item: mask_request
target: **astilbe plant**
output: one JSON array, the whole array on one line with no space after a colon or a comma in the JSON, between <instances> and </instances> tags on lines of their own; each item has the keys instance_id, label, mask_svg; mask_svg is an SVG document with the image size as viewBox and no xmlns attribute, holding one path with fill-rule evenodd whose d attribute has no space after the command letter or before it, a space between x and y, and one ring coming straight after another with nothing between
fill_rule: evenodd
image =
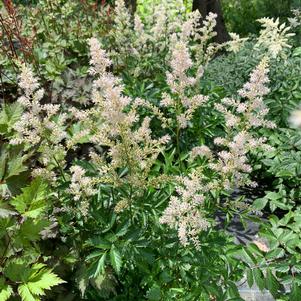
<instances>
[{"instance_id":1,"label":"astilbe plant","mask_svg":"<svg viewBox=\"0 0 301 301\"><path fill-rule=\"evenodd\" d=\"M270 121L265 120L265 116L269 111L264 105L262 97L267 94L269 90L265 85L268 81L267 75L268 71L267 60L263 60L251 74L250 79L239 92L241 99L227 98L222 100L221 103L216 105L216 109L224 115L225 119L225 137L219 137L215 138L214 143L224 149L217 152L211 150L205 145L194 147L191 152L191 160L193 160L198 156L205 157L207 161L207 166L196 168L189 176L180 177L179 185L176 189L178 193L178 197L172 197L171 202L163 214L161 221L178 230L179 239L183 245L193 242L197 248L201 247L198 240L198 236L200 232L207 229L209 225L208 221L204 217L206 205L205 199L209 202L216 202L212 197L212 191L218 196L218 192L225 191L230 192L237 188L248 185L254 188L257 184L250 180L248 175L252 170L247 157L248 153L257 148L269 146L265 145L266 138L257 138L253 130L254 128L267 127L273 128L275 125ZM209 168L213 171L211 173L205 170ZM213 177L208 177L208 174L213 174Z\"/></svg>"},{"instance_id":2,"label":"astilbe plant","mask_svg":"<svg viewBox=\"0 0 301 301\"><path fill-rule=\"evenodd\" d=\"M261 29L259 39L258 37L257 45L266 48L269 53L270 53L271 57L276 58L281 52L283 48L289 48L291 47L288 43L290 37L294 36L295 34L289 32L291 28L286 26L285 23L281 24L280 23L279 19L274 20L269 18L262 18L258 20L262 25L263 28Z\"/></svg>"},{"instance_id":3,"label":"astilbe plant","mask_svg":"<svg viewBox=\"0 0 301 301\"><path fill-rule=\"evenodd\" d=\"M145 24L136 16L134 27L122 0L116 6L112 45L119 45L111 58L105 50L108 46L93 37L88 41L91 56L90 73L94 78L90 101L83 106L67 106L43 103L44 91L29 68L22 64L19 86L24 93L17 101L25 112L13 126L9 144L23 146L26 152L35 154L37 161L31 166L32 176L48 183L53 191L51 198L56 206L49 216L60 223L61 241L73 257L71 271L79 273L81 294L85 295L88 283L100 290L108 282L113 285L115 275L121 275L123 253L130 258L123 264L126 269L123 276L139 279L139 284L155 286L151 280L133 274L137 270L145 272L148 268L141 264L142 251L152 251L151 257L157 256L160 263L156 267L160 269L168 265L165 252L170 246L155 250L153 244L158 246L158 235L171 235L162 224L175 229L180 242L172 241L171 245L176 246L179 253L191 256L192 252L202 252L202 234L214 230L214 216L223 193L230 195L235 189L247 186L253 188L257 185L251 178L252 167L249 161L250 154L257 149L268 149L265 138L257 135L260 128L275 128L274 123L266 119L268 111L262 98L268 93L268 58L263 58L237 96L223 99L215 105L215 110L223 121L223 133L208 144L196 145L188 152L180 147L185 144L184 133L196 125L192 122L202 107L209 107L210 96L201 94L197 88L206 67L218 50L226 47L235 52L243 40L232 33L233 41L219 45L211 42L214 32L216 15L212 14L204 18L204 27L198 27L199 13L193 13L177 22L166 9L154 24ZM153 52L155 46L158 53L164 52L166 79L166 89L158 103L152 103L148 99L134 98L125 95L122 80L113 73L120 68L114 63L127 67L127 52L133 58L141 58ZM273 45L271 55L276 55L281 48L286 47L287 30L282 26L280 32L273 30ZM178 168L165 169L163 158L176 145L175 160L170 163ZM181 285L184 272L177 267L172 267L173 277L177 279L176 285ZM152 131L153 122L161 122L160 134ZM261 35L260 46L264 39L271 39L266 31ZM77 152L88 145L88 151L80 156ZM226 285L226 280L221 275L218 284ZM157 200L155 196L165 194L163 200ZM37 265L38 270L43 270L45 266ZM115 286L108 291L116 293ZM198 298L204 293L196 292ZM208 296L217 293L209 291ZM190 243L197 249L189 248ZM158 232L150 232L152 227ZM62 282L56 278L55 284ZM184 266L187 271L192 267ZM140 114L145 108L146 114Z\"/></svg>"},{"instance_id":4,"label":"astilbe plant","mask_svg":"<svg viewBox=\"0 0 301 301\"><path fill-rule=\"evenodd\" d=\"M109 160L109 164L106 164L105 156L103 158L93 153L91 154L92 160L98 163L100 171L104 170L104 178L110 173L115 184L122 183L123 180L119 178L116 172L119 169L128 168L128 174L124 180L128 183L135 186L144 186L150 170L158 155L169 140L168 134L158 139L153 139L151 133L150 126L151 118L146 117L141 121L138 114L137 109L132 100L122 94L122 85L120 80L106 70L110 67L111 62L97 40L93 38L89 41L91 52L91 73L98 76L94 83L92 94L92 101L94 105L91 109L87 109L84 113L84 118L80 118L81 116L74 111L75 116L79 117L83 124L87 123L87 126L90 130L90 139L93 143L104 147L108 147L107 153Z\"/></svg>"},{"instance_id":5,"label":"astilbe plant","mask_svg":"<svg viewBox=\"0 0 301 301\"><path fill-rule=\"evenodd\" d=\"M34 76L31 70L23 64L21 67L21 73L19 79L19 86L24 91L24 95L17 99L19 104L20 104L24 111L20 119L14 125L15 134L10 140L10 144L15 145L24 145L25 149L30 151L34 150L40 153L40 157L39 160L43 167L38 168L33 171L33 175L43 175L43 177L54 180L55 176L51 169L56 168L61 169L64 165L64 159L66 152L62 142L66 138L66 134L64 126L67 115L60 111L60 105L50 104L41 104L41 101L44 95L44 89L40 87L38 81Z\"/></svg>"},{"instance_id":6,"label":"astilbe plant","mask_svg":"<svg viewBox=\"0 0 301 301\"><path fill-rule=\"evenodd\" d=\"M213 43L212 38L216 35L215 29L217 15L212 13L207 16L201 16L198 11L191 12L187 14L180 10L181 4L175 4L164 1L159 5L154 7L154 14L143 19L137 13L132 23L129 10L126 8L124 0L118 0L114 11L113 22L113 29L104 40L108 39L111 43L109 49L104 42L104 47L110 55L116 68L123 67L127 68L126 72L131 72L136 76L145 75L149 68L162 71L162 67L166 67L168 61L172 53L175 44L180 40L186 44L190 44L192 50L196 58L195 62L195 66L206 65L213 56L220 50L225 49L232 51L237 51L239 47L246 39L241 39L237 34L231 33L232 40L222 44ZM203 17L203 27L199 24L201 17ZM148 61L153 63L151 65L144 66Z\"/></svg>"}]
</instances>

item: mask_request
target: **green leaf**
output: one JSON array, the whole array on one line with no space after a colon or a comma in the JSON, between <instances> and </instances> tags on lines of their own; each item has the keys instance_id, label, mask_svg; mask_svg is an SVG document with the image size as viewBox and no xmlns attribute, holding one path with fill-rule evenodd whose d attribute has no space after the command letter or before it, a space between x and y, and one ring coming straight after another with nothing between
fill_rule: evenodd
<instances>
[{"instance_id":1,"label":"green leaf","mask_svg":"<svg viewBox=\"0 0 301 301\"><path fill-rule=\"evenodd\" d=\"M247 272L247 282L250 288L253 286L254 282L253 274L251 269L248 269Z\"/></svg>"},{"instance_id":2,"label":"green leaf","mask_svg":"<svg viewBox=\"0 0 301 301\"><path fill-rule=\"evenodd\" d=\"M21 246L26 245L34 241L36 241L40 239L40 233L43 229L49 225L49 221L43 220L35 220L28 218L22 225L21 223L20 229L16 236L15 240L16 244L20 244Z\"/></svg>"},{"instance_id":3,"label":"green leaf","mask_svg":"<svg viewBox=\"0 0 301 301\"><path fill-rule=\"evenodd\" d=\"M243 258L245 261L246 262L250 264L257 264L256 258L253 255L245 246L241 251L241 256L242 254Z\"/></svg>"},{"instance_id":4,"label":"green leaf","mask_svg":"<svg viewBox=\"0 0 301 301\"><path fill-rule=\"evenodd\" d=\"M2 208L1 205L2 205L0 202L0 219L3 218L7 218L11 216L17 215L18 214L14 211L8 210L10 209Z\"/></svg>"},{"instance_id":5,"label":"green leaf","mask_svg":"<svg viewBox=\"0 0 301 301\"><path fill-rule=\"evenodd\" d=\"M6 177L6 179L16 175L18 175L24 171L28 170L27 169L27 168L24 164L24 162L27 158L24 156L18 156L20 157L12 158L8 163L8 171Z\"/></svg>"},{"instance_id":6,"label":"green leaf","mask_svg":"<svg viewBox=\"0 0 301 301\"><path fill-rule=\"evenodd\" d=\"M49 269L45 269L44 265L37 264L32 267L33 272L29 279L27 286L29 289L33 294L38 296L45 295L45 290L49 290L52 287L62 283L66 282L60 278Z\"/></svg>"},{"instance_id":7,"label":"green leaf","mask_svg":"<svg viewBox=\"0 0 301 301\"><path fill-rule=\"evenodd\" d=\"M278 290L280 289L280 285L278 281L269 268L268 270L267 268L266 277L266 286L267 288L270 292L275 298L278 296Z\"/></svg>"},{"instance_id":8,"label":"green leaf","mask_svg":"<svg viewBox=\"0 0 301 301\"><path fill-rule=\"evenodd\" d=\"M103 251L95 251L91 253L86 257L85 261L89 261L94 258L103 255Z\"/></svg>"},{"instance_id":9,"label":"green leaf","mask_svg":"<svg viewBox=\"0 0 301 301\"><path fill-rule=\"evenodd\" d=\"M268 201L268 199L266 198L259 198L255 200L252 206L256 209L258 210L262 210L266 205Z\"/></svg>"},{"instance_id":10,"label":"green leaf","mask_svg":"<svg viewBox=\"0 0 301 301\"><path fill-rule=\"evenodd\" d=\"M157 285L153 285L148 291L146 295L146 297L148 300L159 301L161 298L161 290L159 286Z\"/></svg>"},{"instance_id":11,"label":"green leaf","mask_svg":"<svg viewBox=\"0 0 301 301\"><path fill-rule=\"evenodd\" d=\"M23 284L18 287L18 292L21 297L22 301L39 301L39 299L34 297L30 291L27 285L25 284Z\"/></svg>"},{"instance_id":12,"label":"green leaf","mask_svg":"<svg viewBox=\"0 0 301 301\"><path fill-rule=\"evenodd\" d=\"M13 290L11 286L6 284L5 283L4 278L0 278L0 299L1 301L5 301L9 299L13 292Z\"/></svg>"},{"instance_id":13,"label":"green leaf","mask_svg":"<svg viewBox=\"0 0 301 301\"><path fill-rule=\"evenodd\" d=\"M284 250L280 248L275 248L277 249L274 249L271 251L267 253L266 254L266 258L269 259L274 259L283 257L285 255L285 251Z\"/></svg>"},{"instance_id":14,"label":"green leaf","mask_svg":"<svg viewBox=\"0 0 301 301\"><path fill-rule=\"evenodd\" d=\"M290 297L289 301L300 301L301 291L300 285L299 287L297 284L298 283L293 283L292 289L289 297Z\"/></svg>"},{"instance_id":15,"label":"green leaf","mask_svg":"<svg viewBox=\"0 0 301 301\"><path fill-rule=\"evenodd\" d=\"M29 187L22 189L22 194L19 195L12 200L11 203L16 209L20 214L33 218L37 218L44 211L46 207L46 200L48 191L47 190L47 186L39 177L33 181Z\"/></svg>"},{"instance_id":16,"label":"green leaf","mask_svg":"<svg viewBox=\"0 0 301 301\"><path fill-rule=\"evenodd\" d=\"M94 237L90 239L87 242L88 245L91 245L97 248L104 249L110 249L111 245L111 242L101 237Z\"/></svg>"},{"instance_id":17,"label":"green leaf","mask_svg":"<svg viewBox=\"0 0 301 301\"><path fill-rule=\"evenodd\" d=\"M293 56L296 57L297 56L301 56L301 47L296 47L293 52Z\"/></svg>"},{"instance_id":18,"label":"green leaf","mask_svg":"<svg viewBox=\"0 0 301 301\"><path fill-rule=\"evenodd\" d=\"M114 245L113 245L110 251L110 260L113 267L116 272L119 273L122 265L122 260L121 256L119 252Z\"/></svg>"},{"instance_id":19,"label":"green leaf","mask_svg":"<svg viewBox=\"0 0 301 301\"><path fill-rule=\"evenodd\" d=\"M254 270L253 268L253 274L255 282L260 290L263 290L265 288L265 284L264 277L262 272L259 268L255 268Z\"/></svg>"},{"instance_id":20,"label":"green leaf","mask_svg":"<svg viewBox=\"0 0 301 301\"><path fill-rule=\"evenodd\" d=\"M29 154L23 155L22 154L23 149L18 146L16 147L10 148L6 143L5 145L1 147L0 166L0 179L7 184L7 181L15 176L17 176L27 170L27 166L24 163L28 158L30 156Z\"/></svg>"},{"instance_id":21,"label":"green leaf","mask_svg":"<svg viewBox=\"0 0 301 301\"><path fill-rule=\"evenodd\" d=\"M87 288L89 284L89 279L85 272L83 275L82 273L78 279L78 286L80 293L81 291L81 296L83 297Z\"/></svg>"},{"instance_id":22,"label":"green leaf","mask_svg":"<svg viewBox=\"0 0 301 301\"><path fill-rule=\"evenodd\" d=\"M236 287L235 283L231 282L228 283L229 286L227 291L229 295L230 298L239 298L240 296L237 286Z\"/></svg>"},{"instance_id":23,"label":"green leaf","mask_svg":"<svg viewBox=\"0 0 301 301\"><path fill-rule=\"evenodd\" d=\"M26 263L22 260L20 259L16 259L18 260L10 261L8 264L5 268L4 271L4 275L12 281L15 282L25 282L28 280L30 273L30 268L28 268Z\"/></svg>"},{"instance_id":24,"label":"green leaf","mask_svg":"<svg viewBox=\"0 0 301 301\"><path fill-rule=\"evenodd\" d=\"M282 198L282 197L279 193L273 192L268 192L265 197L266 198L270 200L274 200L274 201Z\"/></svg>"},{"instance_id":25,"label":"green leaf","mask_svg":"<svg viewBox=\"0 0 301 301\"><path fill-rule=\"evenodd\" d=\"M23 110L22 106L17 102L16 102L12 104L4 104L0 113L0 133L2 134L6 134L10 132L13 126L20 118L22 114Z\"/></svg>"},{"instance_id":26,"label":"green leaf","mask_svg":"<svg viewBox=\"0 0 301 301\"><path fill-rule=\"evenodd\" d=\"M107 253L104 253L100 259L99 259L96 270L94 276L95 277L100 273L104 274L102 273L104 273L105 262Z\"/></svg>"}]
</instances>

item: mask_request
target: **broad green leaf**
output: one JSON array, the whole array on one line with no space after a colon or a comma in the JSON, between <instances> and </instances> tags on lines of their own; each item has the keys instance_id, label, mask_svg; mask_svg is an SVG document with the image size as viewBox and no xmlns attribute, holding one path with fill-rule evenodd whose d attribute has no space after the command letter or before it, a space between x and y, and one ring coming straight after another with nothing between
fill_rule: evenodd
<instances>
[{"instance_id":1,"label":"broad green leaf","mask_svg":"<svg viewBox=\"0 0 301 301\"><path fill-rule=\"evenodd\" d=\"M28 280L30 273L30 269L24 261L20 259L16 259L18 260L10 261L8 264L5 268L4 271L4 275L12 281L15 282L25 282Z\"/></svg>"},{"instance_id":2,"label":"broad green leaf","mask_svg":"<svg viewBox=\"0 0 301 301\"><path fill-rule=\"evenodd\" d=\"M18 292L21 297L22 301L39 301L39 299L33 296L28 287L27 284L23 284L18 287Z\"/></svg>"},{"instance_id":3,"label":"broad green leaf","mask_svg":"<svg viewBox=\"0 0 301 301\"><path fill-rule=\"evenodd\" d=\"M0 202L0 220L1 218L5 218L16 215L18 214L14 211L4 208L1 207L2 204Z\"/></svg>"},{"instance_id":4,"label":"broad green leaf","mask_svg":"<svg viewBox=\"0 0 301 301\"><path fill-rule=\"evenodd\" d=\"M15 223L14 219L10 218L5 218L5 217L0 219L0 238L2 238L7 232L7 231L9 228L14 226L15 224Z\"/></svg>"},{"instance_id":5,"label":"broad green leaf","mask_svg":"<svg viewBox=\"0 0 301 301\"><path fill-rule=\"evenodd\" d=\"M7 165L8 166L6 178L7 179L13 176L19 175L21 173L27 170L27 168L24 164L24 162L26 159L26 157L24 156L18 156L20 157L12 158L11 158Z\"/></svg>"},{"instance_id":6,"label":"broad green leaf","mask_svg":"<svg viewBox=\"0 0 301 301\"><path fill-rule=\"evenodd\" d=\"M32 267L34 271L29 280L27 284L28 287L33 294L38 296L45 295L45 290L49 290L52 287L62 283L66 282L60 278L50 270L45 268L44 267L40 269L41 266L37 265L36 265Z\"/></svg>"},{"instance_id":7,"label":"broad green leaf","mask_svg":"<svg viewBox=\"0 0 301 301\"><path fill-rule=\"evenodd\" d=\"M1 147L0 166L0 179L4 182L6 183L12 177L20 175L22 173L27 170L27 166L24 163L28 158L30 156L29 154L23 155L22 150L23 152L23 149L19 147L15 146L11 149L6 143L5 145Z\"/></svg>"},{"instance_id":8,"label":"broad green leaf","mask_svg":"<svg viewBox=\"0 0 301 301\"><path fill-rule=\"evenodd\" d=\"M21 224L20 229L17 234L15 240L16 244L25 245L29 244L32 242L40 239L40 233L43 229L49 225L49 221L43 220L34 220L30 218L28 218L25 222Z\"/></svg>"},{"instance_id":9,"label":"broad green leaf","mask_svg":"<svg viewBox=\"0 0 301 301\"><path fill-rule=\"evenodd\" d=\"M262 210L266 205L268 201L268 199L266 198L259 198L255 200L252 206L256 209L258 210Z\"/></svg>"},{"instance_id":10,"label":"broad green leaf","mask_svg":"<svg viewBox=\"0 0 301 301\"><path fill-rule=\"evenodd\" d=\"M266 198L270 200L277 200L283 197L278 193L274 192L268 192L265 197Z\"/></svg>"},{"instance_id":11,"label":"broad green leaf","mask_svg":"<svg viewBox=\"0 0 301 301\"><path fill-rule=\"evenodd\" d=\"M280 248L275 248L277 249L274 249L271 251L267 253L266 254L266 258L269 259L274 259L283 257L285 255L285 251L284 250Z\"/></svg>"},{"instance_id":12,"label":"broad green leaf","mask_svg":"<svg viewBox=\"0 0 301 301\"><path fill-rule=\"evenodd\" d=\"M33 181L29 187L22 189L22 194L19 195L12 200L11 203L16 209L20 214L33 218L37 218L44 211L46 207L46 200L48 191L47 190L47 186L39 177Z\"/></svg>"},{"instance_id":13,"label":"broad green leaf","mask_svg":"<svg viewBox=\"0 0 301 301\"><path fill-rule=\"evenodd\" d=\"M11 286L5 283L4 278L1 277L0 280L0 299L1 301L5 301L9 299L13 292L13 290Z\"/></svg>"},{"instance_id":14,"label":"broad green leaf","mask_svg":"<svg viewBox=\"0 0 301 301\"><path fill-rule=\"evenodd\" d=\"M113 267L116 272L119 273L122 265L122 260L121 256L119 252L114 245L113 245L110 251L110 260Z\"/></svg>"},{"instance_id":15,"label":"broad green leaf","mask_svg":"<svg viewBox=\"0 0 301 301\"><path fill-rule=\"evenodd\" d=\"M241 254L243 257L243 258L247 263L252 264L257 264L256 258L253 255L246 247L242 249Z\"/></svg>"},{"instance_id":16,"label":"broad green leaf","mask_svg":"<svg viewBox=\"0 0 301 301\"><path fill-rule=\"evenodd\" d=\"M97 251L93 252L86 257L85 261L88 261L96 257L101 257L99 256L103 255L103 251Z\"/></svg>"}]
</instances>

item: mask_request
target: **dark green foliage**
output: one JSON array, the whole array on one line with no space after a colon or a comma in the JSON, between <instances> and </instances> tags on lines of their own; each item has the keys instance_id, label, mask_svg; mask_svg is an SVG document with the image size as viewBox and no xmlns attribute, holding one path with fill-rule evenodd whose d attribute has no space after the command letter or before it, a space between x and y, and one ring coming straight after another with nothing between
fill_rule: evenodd
<instances>
[{"instance_id":1,"label":"dark green foliage","mask_svg":"<svg viewBox=\"0 0 301 301\"><path fill-rule=\"evenodd\" d=\"M300 0L285 0L281 1L265 0L222 0L223 9L224 17L226 21L229 31L238 33L244 35L255 34L259 32L260 27L256 20L263 17L271 17L276 18L278 17L284 21L286 21L286 18L291 16L291 9L296 8L300 8Z\"/></svg>"}]
</instances>

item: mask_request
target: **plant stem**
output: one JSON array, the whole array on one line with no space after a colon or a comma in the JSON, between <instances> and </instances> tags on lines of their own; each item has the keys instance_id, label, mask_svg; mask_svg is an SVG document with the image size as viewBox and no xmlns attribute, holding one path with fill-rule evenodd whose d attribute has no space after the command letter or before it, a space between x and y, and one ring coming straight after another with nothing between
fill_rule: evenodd
<instances>
[{"instance_id":1,"label":"plant stem","mask_svg":"<svg viewBox=\"0 0 301 301\"><path fill-rule=\"evenodd\" d=\"M55 157L54 155L53 158L57 166L58 167L64 181L64 182L68 182L67 181L65 177L64 172L62 168L59 163Z\"/></svg>"}]
</instances>

